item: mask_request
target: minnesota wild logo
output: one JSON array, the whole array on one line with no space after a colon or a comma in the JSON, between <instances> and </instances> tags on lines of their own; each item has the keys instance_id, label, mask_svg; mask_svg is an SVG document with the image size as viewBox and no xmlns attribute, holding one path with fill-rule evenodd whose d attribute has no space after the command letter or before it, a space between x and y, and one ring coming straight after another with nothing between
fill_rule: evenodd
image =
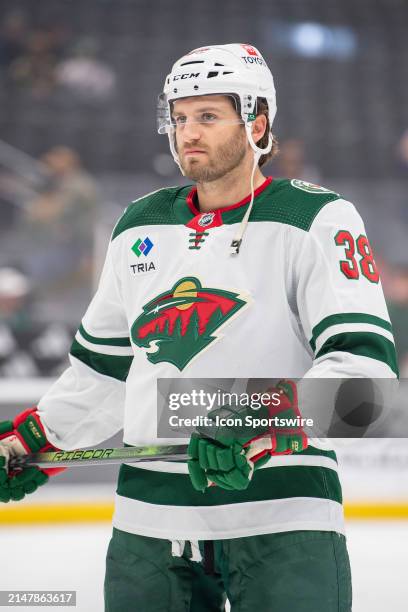
<instances>
[{"instance_id":1,"label":"minnesota wild logo","mask_svg":"<svg viewBox=\"0 0 408 612\"><path fill-rule=\"evenodd\" d=\"M163 293L153 299L143 307L143 312L134 322L131 329L131 336L133 341L137 346L152 349L146 352L148 360L152 363L167 362L174 364L180 371L198 354L218 338L215 332L241 309L247 302L235 293L221 289L203 288L199 280L194 277L185 277L178 281L170 290Z\"/></svg>"},{"instance_id":2,"label":"minnesota wild logo","mask_svg":"<svg viewBox=\"0 0 408 612\"><path fill-rule=\"evenodd\" d=\"M297 179L292 179L291 182L292 186L307 192L312 193L334 193L333 191L318 185Z\"/></svg>"}]
</instances>

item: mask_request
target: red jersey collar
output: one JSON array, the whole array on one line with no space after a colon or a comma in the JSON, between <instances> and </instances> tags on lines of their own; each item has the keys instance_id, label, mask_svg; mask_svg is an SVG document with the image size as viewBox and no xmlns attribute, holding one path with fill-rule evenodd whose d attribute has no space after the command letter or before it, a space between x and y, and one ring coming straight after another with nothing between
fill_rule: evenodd
<instances>
[{"instance_id":1,"label":"red jersey collar","mask_svg":"<svg viewBox=\"0 0 408 612\"><path fill-rule=\"evenodd\" d=\"M231 205L219 208L212 211L207 211L208 214L212 213L216 213L217 219L224 212L243 206L249 203L251 199L251 195L249 193L245 198L238 202ZM197 209L195 202L197 199L197 188L193 187L187 196L186 199L187 204L191 211L195 216L205 214L204 212ZM273 178L268 176L263 183L254 191L254 198L256 197L272 182Z\"/></svg>"}]
</instances>

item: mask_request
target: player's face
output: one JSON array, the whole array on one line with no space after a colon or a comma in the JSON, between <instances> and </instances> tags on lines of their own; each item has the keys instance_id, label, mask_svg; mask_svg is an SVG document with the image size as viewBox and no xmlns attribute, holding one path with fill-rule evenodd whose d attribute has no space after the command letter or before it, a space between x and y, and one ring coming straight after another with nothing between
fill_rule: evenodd
<instances>
[{"instance_id":1,"label":"player's face","mask_svg":"<svg viewBox=\"0 0 408 612\"><path fill-rule=\"evenodd\" d=\"M176 129L176 142L180 163L186 176L196 182L210 182L221 178L241 164L248 151L248 143L243 125L229 97L219 95L182 98L174 102L172 116Z\"/></svg>"}]
</instances>

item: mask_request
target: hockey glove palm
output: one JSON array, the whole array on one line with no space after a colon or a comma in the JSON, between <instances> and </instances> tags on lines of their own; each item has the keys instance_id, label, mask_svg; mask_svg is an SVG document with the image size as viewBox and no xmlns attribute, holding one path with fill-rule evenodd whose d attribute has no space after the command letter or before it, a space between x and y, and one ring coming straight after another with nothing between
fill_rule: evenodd
<instances>
[{"instance_id":1,"label":"hockey glove palm","mask_svg":"<svg viewBox=\"0 0 408 612\"><path fill-rule=\"evenodd\" d=\"M57 450L47 439L36 409L29 409L16 417L14 421L6 421L0 422L0 502L18 501L24 498L26 494L32 493L41 485L46 483L51 475L61 472L65 468L56 468L41 470L36 467L24 468L16 472L11 472L8 468L9 459L18 456L35 452Z\"/></svg>"}]
</instances>

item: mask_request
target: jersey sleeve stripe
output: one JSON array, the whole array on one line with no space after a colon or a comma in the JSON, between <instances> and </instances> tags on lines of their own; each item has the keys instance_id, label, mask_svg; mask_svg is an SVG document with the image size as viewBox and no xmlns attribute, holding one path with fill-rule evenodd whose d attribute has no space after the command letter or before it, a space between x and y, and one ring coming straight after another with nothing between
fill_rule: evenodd
<instances>
[{"instance_id":1,"label":"jersey sleeve stripe","mask_svg":"<svg viewBox=\"0 0 408 612\"><path fill-rule=\"evenodd\" d=\"M98 373L114 378L121 381L126 381L129 372L133 357L120 355L108 355L90 350L76 340L75 338L71 347L70 354Z\"/></svg>"},{"instance_id":2,"label":"jersey sleeve stripe","mask_svg":"<svg viewBox=\"0 0 408 612\"><path fill-rule=\"evenodd\" d=\"M395 373L397 377L399 376L396 353L394 343L382 335L371 332L347 332L334 335L327 339L314 358L318 359L324 355L333 352L347 352L356 355L368 357L382 362L389 366L391 370Z\"/></svg>"},{"instance_id":3,"label":"jersey sleeve stripe","mask_svg":"<svg viewBox=\"0 0 408 612\"><path fill-rule=\"evenodd\" d=\"M84 339L80 332L78 331L75 337L76 341L84 347L90 351L106 355L117 356L126 356L133 357L133 352L131 347L124 347L120 346L110 345L95 344Z\"/></svg>"},{"instance_id":4,"label":"jersey sleeve stripe","mask_svg":"<svg viewBox=\"0 0 408 612\"><path fill-rule=\"evenodd\" d=\"M321 320L312 330L312 336L310 343L312 350L315 351L317 338L328 328L334 325L349 323L365 323L375 325L392 333L392 326L390 322L377 316L364 313L337 313L339 314L330 315Z\"/></svg>"},{"instance_id":5,"label":"jersey sleeve stripe","mask_svg":"<svg viewBox=\"0 0 408 612\"><path fill-rule=\"evenodd\" d=\"M97 337L92 335L87 332L82 323L78 330L83 338L93 344L101 345L116 346L122 347L131 346L130 338L128 336L124 337Z\"/></svg>"},{"instance_id":6,"label":"jersey sleeve stripe","mask_svg":"<svg viewBox=\"0 0 408 612\"><path fill-rule=\"evenodd\" d=\"M317 354L328 339L333 336L349 332L372 332L383 336L393 343L394 343L394 338L391 332L375 325L360 323L350 323L348 324L340 324L334 325L328 328L318 336L315 347L315 351Z\"/></svg>"}]
</instances>

